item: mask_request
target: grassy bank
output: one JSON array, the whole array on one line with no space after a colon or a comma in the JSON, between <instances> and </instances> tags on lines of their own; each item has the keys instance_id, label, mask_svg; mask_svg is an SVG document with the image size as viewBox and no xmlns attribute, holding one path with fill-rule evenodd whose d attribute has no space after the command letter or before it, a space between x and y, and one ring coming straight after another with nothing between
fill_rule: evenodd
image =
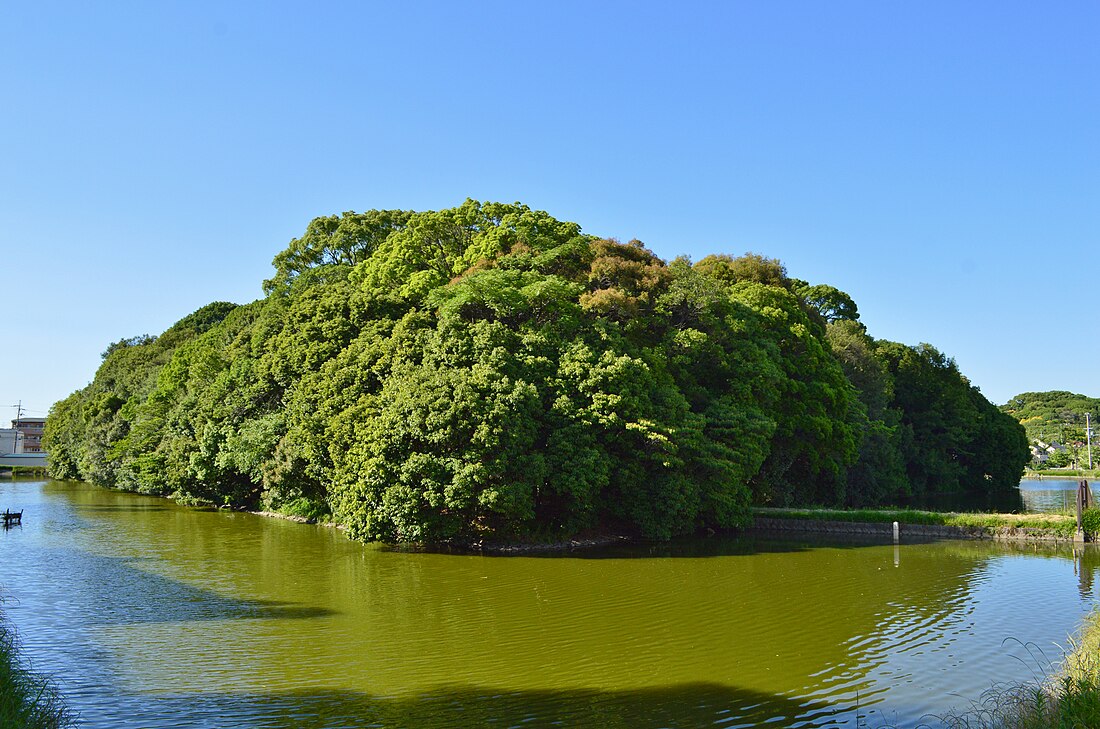
<instances>
[{"instance_id":1,"label":"grassy bank","mask_svg":"<svg viewBox=\"0 0 1100 729\"><path fill-rule=\"evenodd\" d=\"M74 719L48 680L28 670L21 665L17 638L12 628L0 619L0 727L15 729L57 729L76 726Z\"/></svg>"},{"instance_id":2,"label":"grassy bank","mask_svg":"<svg viewBox=\"0 0 1100 729\"><path fill-rule=\"evenodd\" d=\"M1086 620L1084 626L1073 643L1074 650L1067 658L1057 681L1052 688L1053 708L1059 720L1054 726L1100 727L1100 609L1093 611Z\"/></svg>"},{"instance_id":3,"label":"grassy bank","mask_svg":"<svg viewBox=\"0 0 1100 729\"><path fill-rule=\"evenodd\" d=\"M816 508L757 508L752 511L756 517L778 519L828 521L878 524L896 522L903 524L985 529L994 532L998 530L1023 530L1035 532L1045 532L1058 537L1071 538L1076 530L1075 517L1058 514L1009 514L938 512L902 509L865 509L847 510Z\"/></svg>"},{"instance_id":4,"label":"grassy bank","mask_svg":"<svg viewBox=\"0 0 1100 729\"><path fill-rule=\"evenodd\" d=\"M1100 478L1100 469L1070 469L1028 469L1023 476L1024 479L1036 478L1040 476L1047 477L1070 479L1076 479L1083 478L1093 480Z\"/></svg>"}]
</instances>

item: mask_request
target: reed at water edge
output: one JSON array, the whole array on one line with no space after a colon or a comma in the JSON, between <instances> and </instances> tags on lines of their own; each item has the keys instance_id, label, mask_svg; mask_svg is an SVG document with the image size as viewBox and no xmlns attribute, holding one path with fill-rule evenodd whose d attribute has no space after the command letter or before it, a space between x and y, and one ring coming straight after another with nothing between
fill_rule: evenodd
<instances>
[{"instance_id":1,"label":"reed at water edge","mask_svg":"<svg viewBox=\"0 0 1100 729\"><path fill-rule=\"evenodd\" d=\"M1046 677L1047 670L1052 668L1036 647L1033 655L1036 660L1036 677L1033 681L995 684L968 708L942 716L930 717L915 729L1092 729L1100 726L1100 608L1088 616L1080 633L1072 639L1061 666Z\"/></svg>"},{"instance_id":2,"label":"reed at water edge","mask_svg":"<svg viewBox=\"0 0 1100 729\"><path fill-rule=\"evenodd\" d=\"M65 729L76 726L75 718L65 704L48 678L39 675L30 670L22 663L17 635L0 614L0 727L16 729Z\"/></svg>"}]
</instances>

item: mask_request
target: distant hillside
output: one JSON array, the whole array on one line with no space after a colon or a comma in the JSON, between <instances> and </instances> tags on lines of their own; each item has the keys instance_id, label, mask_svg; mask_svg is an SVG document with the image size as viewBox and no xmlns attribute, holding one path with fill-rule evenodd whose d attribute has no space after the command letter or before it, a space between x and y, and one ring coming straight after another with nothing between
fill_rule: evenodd
<instances>
[{"instance_id":1,"label":"distant hillside","mask_svg":"<svg viewBox=\"0 0 1100 729\"><path fill-rule=\"evenodd\" d=\"M1100 399L1063 391L1021 393L1001 407L1002 411L1017 419L1025 428L1029 441L1041 440L1065 443L1085 439L1085 413L1090 415L1091 422L1095 425L1100 409Z\"/></svg>"}]
</instances>

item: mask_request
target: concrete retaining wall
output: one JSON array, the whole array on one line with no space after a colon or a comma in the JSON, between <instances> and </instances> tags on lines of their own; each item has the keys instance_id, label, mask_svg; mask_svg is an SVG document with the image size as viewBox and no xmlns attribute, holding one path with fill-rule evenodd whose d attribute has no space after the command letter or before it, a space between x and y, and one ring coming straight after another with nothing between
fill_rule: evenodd
<instances>
[{"instance_id":1,"label":"concrete retaining wall","mask_svg":"<svg viewBox=\"0 0 1100 729\"><path fill-rule=\"evenodd\" d=\"M47 467L47 454L43 453L27 453L23 454L8 454L0 455L0 467L42 468Z\"/></svg>"},{"instance_id":2,"label":"concrete retaining wall","mask_svg":"<svg viewBox=\"0 0 1100 729\"><path fill-rule=\"evenodd\" d=\"M1070 542L1072 537L1064 536L1048 530L1033 528L997 528L910 524L900 523L899 528L901 541L908 539L919 541L934 539L989 539L1013 541ZM769 531L876 536L888 541L893 540L892 523L875 523L801 519L785 519L756 517L753 529Z\"/></svg>"}]
</instances>

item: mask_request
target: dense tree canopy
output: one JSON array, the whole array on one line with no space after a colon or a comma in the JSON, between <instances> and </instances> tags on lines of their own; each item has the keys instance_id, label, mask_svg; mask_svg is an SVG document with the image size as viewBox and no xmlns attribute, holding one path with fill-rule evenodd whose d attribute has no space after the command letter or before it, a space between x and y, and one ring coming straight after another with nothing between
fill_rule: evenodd
<instances>
[{"instance_id":1,"label":"dense tree canopy","mask_svg":"<svg viewBox=\"0 0 1100 729\"><path fill-rule=\"evenodd\" d=\"M437 212L375 211L318 218L276 258L265 298L247 305L211 304L161 334L111 344L92 383L53 406L45 438L54 475L190 501L331 517L361 539L431 542L572 534L592 527L613 527L663 539L704 527L727 528L746 523L751 504L881 504L915 492L1011 489L1028 455L1021 428L988 403L947 358L926 344L913 348L868 337L851 297L835 288L789 279L781 262L754 254L663 262L641 243L600 239L524 205L470 202Z\"/></svg>"}]
</instances>

